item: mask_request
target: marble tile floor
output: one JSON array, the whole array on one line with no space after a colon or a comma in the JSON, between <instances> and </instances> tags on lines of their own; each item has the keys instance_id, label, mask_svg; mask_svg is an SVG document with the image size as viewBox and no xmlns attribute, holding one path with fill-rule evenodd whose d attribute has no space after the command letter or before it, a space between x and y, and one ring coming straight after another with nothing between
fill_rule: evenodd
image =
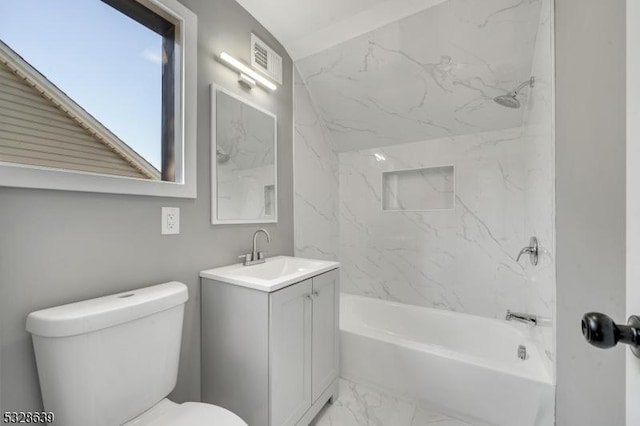
<instances>
[{"instance_id":1,"label":"marble tile floor","mask_svg":"<svg viewBox=\"0 0 640 426\"><path fill-rule=\"evenodd\" d=\"M359 384L358 384L340 378L340 396L334 404L327 404L314 420L310 426L474 426L468 423L460 421L442 413L421 407L393 396L384 394Z\"/></svg>"}]
</instances>

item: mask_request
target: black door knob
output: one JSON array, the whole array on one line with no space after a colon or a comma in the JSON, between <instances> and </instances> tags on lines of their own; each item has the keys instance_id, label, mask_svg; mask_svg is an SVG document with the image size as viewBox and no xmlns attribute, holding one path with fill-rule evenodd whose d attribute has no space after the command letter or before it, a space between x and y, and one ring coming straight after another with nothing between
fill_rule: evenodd
<instances>
[{"instance_id":1,"label":"black door knob","mask_svg":"<svg viewBox=\"0 0 640 426\"><path fill-rule=\"evenodd\" d=\"M613 347L618 343L622 343L630 345L634 354L640 353L640 318L632 315L629 319L629 325L621 325L617 324L608 316L604 314L595 312L591 312L584 315L582 319L582 332L586 340L594 346L605 349Z\"/></svg>"}]
</instances>

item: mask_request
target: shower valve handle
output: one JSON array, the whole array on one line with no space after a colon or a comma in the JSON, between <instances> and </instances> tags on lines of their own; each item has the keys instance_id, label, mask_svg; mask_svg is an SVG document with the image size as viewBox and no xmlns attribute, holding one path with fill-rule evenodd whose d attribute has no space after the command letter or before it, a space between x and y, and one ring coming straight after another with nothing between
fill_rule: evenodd
<instances>
[{"instance_id":1,"label":"shower valve handle","mask_svg":"<svg viewBox=\"0 0 640 426\"><path fill-rule=\"evenodd\" d=\"M528 254L530 261L533 266L537 266L539 259L539 251L540 253L539 243L537 237L533 236L530 239L529 246L523 248L519 253L516 258L516 262L519 262L522 255Z\"/></svg>"},{"instance_id":2,"label":"shower valve handle","mask_svg":"<svg viewBox=\"0 0 640 426\"><path fill-rule=\"evenodd\" d=\"M629 317L628 325L621 325L617 324L608 316L604 314L595 312L591 312L584 315L582 319L582 332L585 338L590 344L599 348L606 349L614 347L618 343L628 344L635 356L640 357L640 317L634 315Z\"/></svg>"}]
</instances>

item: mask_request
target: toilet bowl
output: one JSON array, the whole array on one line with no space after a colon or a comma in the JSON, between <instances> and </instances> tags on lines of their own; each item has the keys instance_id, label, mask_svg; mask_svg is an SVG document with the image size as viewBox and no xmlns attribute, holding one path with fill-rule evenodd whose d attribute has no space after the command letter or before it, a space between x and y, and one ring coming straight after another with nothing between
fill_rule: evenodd
<instances>
[{"instance_id":1,"label":"toilet bowl","mask_svg":"<svg viewBox=\"0 0 640 426\"><path fill-rule=\"evenodd\" d=\"M55 414L55 424L70 426L116 426L120 425L187 426L248 426L241 418L224 408L208 404L192 402L177 404L166 398L175 386L177 379L184 309L188 297L187 286L178 282L171 282L34 312L28 315L26 328L32 335L42 396L45 410Z\"/></svg>"},{"instance_id":2,"label":"toilet bowl","mask_svg":"<svg viewBox=\"0 0 640 426\"><path fill-rule=\"evenodd\" d=\"M169 425L174 426L207 426L212 425L235 426L246 426L246 424L240 417L225 409L214 405L202 403L190 402L181 404L177 404L167 399L164 399L146 412L124 424L123 426Z\"/></svg>"}]
</instances>

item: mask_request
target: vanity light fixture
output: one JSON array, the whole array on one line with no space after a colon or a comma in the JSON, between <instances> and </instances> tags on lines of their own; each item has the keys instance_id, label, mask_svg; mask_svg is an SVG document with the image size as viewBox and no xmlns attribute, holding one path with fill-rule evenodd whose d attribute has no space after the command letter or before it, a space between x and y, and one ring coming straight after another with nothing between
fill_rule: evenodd
<instances>
[{"instance_id":1,"label":"vanity light fixture","mask_svg":"<svg viewBox=\"0 0 640 426\"><path fill-rule=\"evenodd\" d=\"M241 72L240 74L239 72L238 83L239 83L243 86L248 89L251 89L256 86L256 81L245 74Z\"/></svg>"},{"instance_id":2,"label":"vanity light fixture","mask_svg":"<svg viewBox=\"0 0 640 426\"><path fill-rule=\"evenodd\" d=\"M240 74L239 82L246 87L253 87L257 83L273 91L278 87L273 83L253 70L248 66L223 51L220 55L220 59L227 64L239 72ZM250 83L253 82L253 85Z\"/></svg>"}]
</instances>

